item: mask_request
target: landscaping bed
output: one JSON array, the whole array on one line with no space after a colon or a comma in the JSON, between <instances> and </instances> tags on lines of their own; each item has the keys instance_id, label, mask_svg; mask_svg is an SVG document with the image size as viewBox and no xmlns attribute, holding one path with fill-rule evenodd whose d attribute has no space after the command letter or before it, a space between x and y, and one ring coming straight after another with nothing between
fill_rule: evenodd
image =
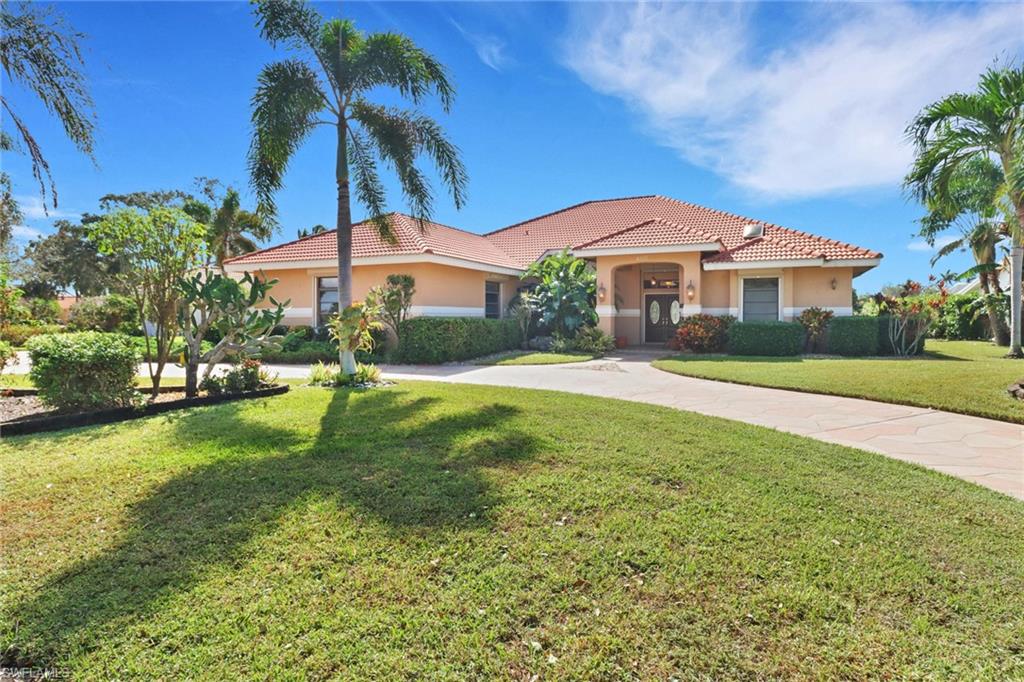
<instances>
[{"instance_id":1,"label":"landscaping bed","mask_svg":"<svg viewBox=\"0 0 1024 682\"><path fill-rule=\"evenodd\" d=\"M541 365L574 363L586 361L599 357L591 353L573 352L512 351L508 351L472 360L472 364L479 365L496 365L503 366L526 365Z\"/></svg>"},{"instance_id":2,"label":"landscaping bed","mask_svg":"<svg viewBox=\"0 0 1024 682\"><path fill-rule=\"evenodd\" d=\"M75 412L55 410L33 395L6 396L0 395L0 436L4 437L52 431L76 427L119 422L186 408L225 402L278 395L289 391L289 386L284 384L265 387L241 393L201 396L187 399L181 387L163 387L156 398L139 407L121 407Z\"/></svg>"}]
</instances>

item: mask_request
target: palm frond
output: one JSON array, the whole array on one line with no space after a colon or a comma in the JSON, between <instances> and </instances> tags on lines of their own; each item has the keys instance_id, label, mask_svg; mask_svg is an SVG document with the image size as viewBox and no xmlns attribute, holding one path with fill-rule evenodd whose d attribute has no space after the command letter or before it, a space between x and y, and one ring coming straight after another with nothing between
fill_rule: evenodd
<instances>
[{"instance_id":1,"label":"palm frond","mask_svg":"<svg viewBox=\"0 0 1024 682\"><path fill-rule=\"evenodd\" d=\"M356 129L349 127L349 143L347 147L350 167L353 177L356 197L368 210L370 217L382 239L394 244L395 238L391 225L386 216L386 193L377 171L376 160L363 134Z\"/></svg>"},{"instance_id":2,"label":"palm frond","mask_svg":"<svg viewBox=\"0 0 1024 682\"><path fill-rule=\"evenodd\" d=\"M315 9L302 0L254 0L257 27L259 28L261 36L276 47L280 42L295 48L307 47L315 50L322 17Z\"/></svg>"},{"instance_id":3,"label":"palm frond","mask_svg":"<svg viewBox=\"0 0 1024 682\"><path fill-rule=\"evenodd\" d=\"M368 36L358 48L351 51L349 75L354 92L361 92L377 86L395 87L402 95L417 103L432 92L438 96L445 111L449 111L455 92L445 67L428 53L420 48L408 37L392 33L379 33Z\"/></svg>"},{"instance_id":4,"label":"palm frond","mask_svg":"<svg viewBox=\"0 0 1024 682\"><path fill-rule=\"evenodd\" d=\"M283 175L291 158L298 147L317 123L317 114L325 107L325 98L318 76L304 63L295 59L269 65L260 73L257 90L252 99L253 111L252 116L253 132L248 158L250 181L258 199L261 213L272 215L277 211L272 194L282 186Z\"/></svg>"}]
</instances>

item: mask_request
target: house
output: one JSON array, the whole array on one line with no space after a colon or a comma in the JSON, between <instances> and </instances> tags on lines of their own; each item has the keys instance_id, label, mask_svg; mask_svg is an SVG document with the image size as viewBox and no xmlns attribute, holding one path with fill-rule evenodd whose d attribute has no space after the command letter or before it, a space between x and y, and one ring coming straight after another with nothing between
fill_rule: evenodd
<instances>
[{"instance_id":1,"label":"house","mask_svg":"<svg viewBox=\"0 0 1024 682\"><path fill-rule=\"evenodd\" d=\"M381 239L370 222L358 223L353 230L353 297L359 299L391 273L405 273L416 277L413 315L501 317L522 284L520 276L532 262L565 248L594 264L597 274L599 327L631 344L665 342L681 317L697 313L730 314L744 320L786 320L813 306L830 309L837 315L852 315L852 278L879 264L882 254L853 245L665 197L654 195L585 202L481 235L434 223L419 225L413 218L397 213L387 215L397 240L392 244ZM336 233L329 231L228 260L228 272L260 271L279 280L274 297L292 301L285 323L319 325L337 307Z\"/></svg>"}]
</instances>

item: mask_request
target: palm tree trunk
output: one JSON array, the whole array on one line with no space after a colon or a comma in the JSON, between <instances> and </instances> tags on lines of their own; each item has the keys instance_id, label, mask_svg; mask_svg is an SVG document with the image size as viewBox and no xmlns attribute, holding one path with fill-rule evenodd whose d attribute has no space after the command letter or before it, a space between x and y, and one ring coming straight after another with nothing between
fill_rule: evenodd
<instances>
[{"instance_id":1,"label":"palm tree trunk","mask_svg":"<svg viewBox=\"0 0 1024 682\"><path fill-rule=\"evenodd\" d=\"M344 118L339 118L336 169L336 177L338 189L337 222L336 232L338 259L338 301L339 311L352 304L352 227L349 186L349 173L347 157L347 126ZM356 364L353 352L342 346L339 351L339 358L342 374L352 375L356 374Z\"/></svg>"},{"instance_id":2,"label":"palm tree trunk","mask_svg":"<svg viewBox=\"0 0 1024 682\"><path fill-rule=\"evenodd\" d=\"M995 343L999 346L1009 346L1009 330L1004 320L1000 314L997 306L992 303L989 297L993 292L992 282L994 281L994 291L1001 293L999 289L998 280L993 272L982 272L979 276L981 287L987 301L986 308L990 329Z\"/></svg>"},{"instance_id":3,"label":"palm tree trunk","mask_svg":"<svg viewBox=\"0 0 1024 682\"><path fill-rule=\"evenodd\" d=\"M1011 304L1010 349L1007 357L1020 358L1024 357L1024 352L1022 352L1021 342L1022 284L1022 261L1024 261L1024 246L1019 239L1015 239L1010 253L1011 261ZM1021 216L1024 220L1024 209Z\"/></svg>"}]
</instances>

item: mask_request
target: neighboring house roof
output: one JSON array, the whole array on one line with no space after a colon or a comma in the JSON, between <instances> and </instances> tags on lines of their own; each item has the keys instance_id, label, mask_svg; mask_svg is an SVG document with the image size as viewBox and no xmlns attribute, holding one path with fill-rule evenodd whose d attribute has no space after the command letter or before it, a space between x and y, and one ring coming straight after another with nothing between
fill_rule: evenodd
<instances>
[{"instance_id":1,"label":"neighboring house roof","mask_svg":"<svg viewBox=\"0 0 1024 682\"><path fill-rule=\"evenodd\" d=\"M412 217L398 213L389 213L387 217L395 237L395 243L389 243L381 238L375 225L368 220L353 225L353 259L369 259L392 256L413 256L432 255L519 270L519 266L496 246L481 235L432 222L425 222L421 225ZM337 260L336 229L228 260L233 265L264 265L300 261Z\"/></svg>"},{"instance_id":2,"label":"neighboring house roof","mask_svg":"<svg viewBox=\"0 0 1024 682\"><path fill-rule=\"evenodd\" d=\"M420 225L415 219L400 213L387 214L397 240L392 244L381 239L372 223L366 221L353 225L353 257L356 263L425 259L441 260L452 259L499 271L521 271L546 254L568 248L583 255L622 252L637 253L667 250L675 245L690 250L717 252L703 262L711 269L757 266L766 263L802 261L804 265L840 264L870 268L882 255L865 248L661 196L652 195L585 202L483 235L431 222ZM335 231L329 231L229 260L236 270L248 266L335 260L337 256ZM756 224L757 236L745 237L743 233Z\"/></svg>"},{"instance_id":3,"label":"neighboring house roof","mask_svg":"<svg viewBox=\"0 0 1024 682\"><path fill-rule=\"evenodd\" d=\"M803 258L852 259L874 260L882 256L878 253L848 244L741 216L656 195L585 202L489 233L485 236L525 266L544 253L563 248L591 247L595 241L649 221L663 221L690 231L710 235L721 242L727 252L749 243L743 236L744 229L753 222L763 226L762 251L766 253L771 250L767 243L779 244L778 249Z\"/></svg>"}]
</instances>

